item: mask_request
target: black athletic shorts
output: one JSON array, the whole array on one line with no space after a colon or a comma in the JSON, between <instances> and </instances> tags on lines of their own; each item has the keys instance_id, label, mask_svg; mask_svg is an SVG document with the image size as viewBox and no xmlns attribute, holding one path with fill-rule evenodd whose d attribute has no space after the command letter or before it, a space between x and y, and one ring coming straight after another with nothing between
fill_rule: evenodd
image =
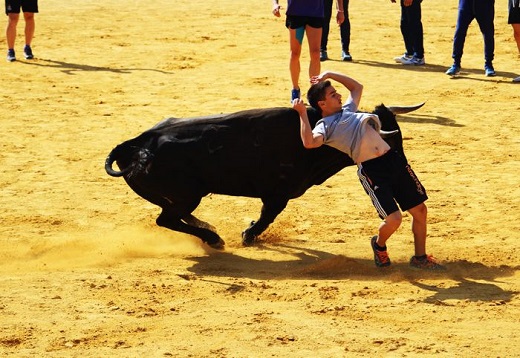
<instances>
[{"instance_id":1,"label":"black athletic shorts","mask_svg":"<svg viewBox=\"0 0 520 358\"><path fill-rule=\"evenodd\" d=\"M514 7L510 9L509 14L508 20L508 24L520 24L520 8L518 7Z\"/></svg>"},{"instance_id":2,"label":"black athletic shorts","mask_svg":"<svg viewBox=\"0 0 520 358\"><path fill-rule=\"evenodd\" d=\"M324 18L319 17L297 16L293 16L287 15L286 18L286 27L291 29L295 29L299 28L304 27L307 25L314 28L322 28L324 23Z\"/></svg>"},{"instance_id":3,"label":"black athletic shorts","mask_svg":"<svg viewBox=\"0 0 520 358\"><path fill-rule=\"evenodd\" d=\"M6 14L13 13L18 13L19 15L21 8L23 12L39 13L38 12L38 0L5 0L5 8Z\"/></svg>"},{"instance_id":4,"label":"black athletic shorts","mask_svg":"<svg viewBox=\"0 0 520 358\"><path fill-rule=\"evenodd\" d=\"M425 189L404 157L396 151L391 150L382 156L364 162L358 165L358 176L363 187L369 196L381 219L385 219L390 214L398 210L398 204L402 211L406 211L422 203L428 199Z\"/></svg>"}]
</instances>

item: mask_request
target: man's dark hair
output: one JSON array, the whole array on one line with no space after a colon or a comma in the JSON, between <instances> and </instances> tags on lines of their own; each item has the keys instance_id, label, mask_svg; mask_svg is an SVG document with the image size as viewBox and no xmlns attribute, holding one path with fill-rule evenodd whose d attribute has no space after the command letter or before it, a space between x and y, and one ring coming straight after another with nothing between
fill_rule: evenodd
<instances>
[{"instance_id":1,"label":"man's dark hair","mask_svg":"<svg viewBox=\"0 0 520 358\"><path fill-rule=\"evenodd\" d=\"M310 105L321 114L321 109L318 104L319 101L325 100L326 90L332 83L328 80L316 83L312 85L309 89L307 93L307 99Z\"/></svg>"}]
</instances>

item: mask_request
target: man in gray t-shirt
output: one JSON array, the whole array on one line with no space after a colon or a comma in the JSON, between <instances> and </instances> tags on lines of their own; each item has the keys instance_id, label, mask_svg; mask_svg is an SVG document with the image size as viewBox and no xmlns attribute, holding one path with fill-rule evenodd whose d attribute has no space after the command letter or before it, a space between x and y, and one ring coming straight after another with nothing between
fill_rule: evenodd
<instances>
[{"instance_id":1,"label":"man in gray t-shirt","mask_svg":"<svg viewBox=\"0 0 520 358\"><path fill-rule=\"evenodd\" d=\"M355 80L343 74L327 71L312 79L313 84L307 94L310 105L323 116L313 130L310 125L305 104L300 98L293 101L293 107L300 115L300 131L303 143L306 148L315 148L325 144L333 147L348 154L358 166L358 175L361 183L383 221L379 227L378 234L372 237L371 242L376 266L381 267L390 266L391 262L387 254L386 242L402 223L401 210L410 212L412 219L412 231L414 238L415 255L411 257L410 263L412 267L430 270L441 270L446 268L436 262L432 256L426 254L427 210L425 203L428 197L424 188L403 155L389 147L380 134L381 123L375 114L357 112L364 87ZM328 79L338 82L347 88L350 94L346 102L342 103L342 98Z\"/></svg>"}]
</instances>

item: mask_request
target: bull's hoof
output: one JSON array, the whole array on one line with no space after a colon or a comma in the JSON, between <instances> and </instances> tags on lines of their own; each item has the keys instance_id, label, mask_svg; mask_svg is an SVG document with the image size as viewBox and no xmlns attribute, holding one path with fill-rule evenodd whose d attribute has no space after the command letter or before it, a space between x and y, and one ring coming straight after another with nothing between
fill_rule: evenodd
<instances>
[{"instance_id":1,"label":"bull's hoof","mask_svg":"<svg viewBox=\"0 0 520 358\"><path fill-rule=\"evenodd\" d=\"M207 243L208 245L214 249L221 250L223 250L225 246L225 241L219 238L219 240L217 242L213 243Z\"/></svg>"},{"instance_id":2,"label":"bull's hoof","mask_svg":"<svg viewBox=\"0 0 520 358\"><path fill-rule=\"evenodd\" d=\"M248 233L248 230L244 230L246 231L242 232L242 242L243 246L252 246L254 245L256 240L256 236L252 235L253 234Z\"/></svg>"}]
</instances>

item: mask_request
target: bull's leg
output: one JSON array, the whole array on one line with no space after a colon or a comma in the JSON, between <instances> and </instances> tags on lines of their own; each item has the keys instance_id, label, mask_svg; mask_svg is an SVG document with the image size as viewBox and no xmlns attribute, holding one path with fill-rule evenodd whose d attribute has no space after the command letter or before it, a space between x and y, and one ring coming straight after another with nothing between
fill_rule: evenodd
<instances>
[{"instance_id":1,"label":"bull's leg","mask_svg":"<svg viewBox=\"0 0 520 358\"><path fill-rule=\"evenodd\" d=\"M279 198L274 199L262 199L263 204L260 217L257 222L252 221L250 226L242 233L242 242L244 246L249 246L253 245L257 237L263 232L267 229L267 228L275 219L285 208L287 206L288 200L282 200Z\"/></svg>"},{"instance_id":2,"label":"bull's leg","mask_svg":"<svg viewBox=\"0 0 520 358\"><path fill-rule=\"evenodd\" d=\"M216 249L221 249L224 247L225 243L217 233L205 227L204 222L199 220L190 214L183 216L184 219L181 219L181 216L177 215L171 211L164 209L156 220L157 225L168 228L172 230L189 234L197 237L210 246ZM207 226L211 226L208 223Z\"/></svg>"}]
</instances>

